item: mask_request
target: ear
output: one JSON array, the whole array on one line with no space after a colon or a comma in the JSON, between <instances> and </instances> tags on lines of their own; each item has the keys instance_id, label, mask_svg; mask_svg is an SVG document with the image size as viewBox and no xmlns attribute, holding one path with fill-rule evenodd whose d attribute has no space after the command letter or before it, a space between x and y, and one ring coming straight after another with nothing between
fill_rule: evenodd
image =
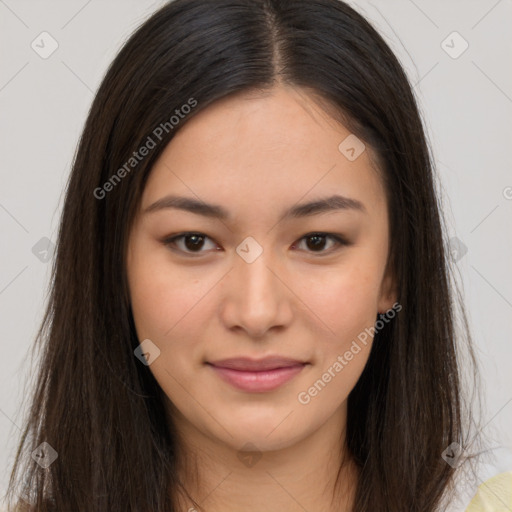
<instances>
[{"instance_id":1,"label":"ear","mask_svg":"<svg viewBox=\"0 0 512 512\"><path fill-rule=\"evenodd\" d=\"M397 302L398 298L398 293L395 276L387 264L384 276L382 280L379 294L378 305L378 313L384 313L390 309Z\"/></svg>"}]
</instances>

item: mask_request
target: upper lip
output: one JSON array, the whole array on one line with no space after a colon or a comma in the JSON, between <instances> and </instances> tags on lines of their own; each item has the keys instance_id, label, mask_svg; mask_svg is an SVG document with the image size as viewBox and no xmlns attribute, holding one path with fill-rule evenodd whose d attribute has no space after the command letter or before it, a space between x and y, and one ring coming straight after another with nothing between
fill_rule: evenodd
<instances>
[{"instance_id":1,"label":"upper lip","mask_svg":"<svg viewBox=\"0 0 512 512\"><path fill-rule=\"evenodd\" d=\"M255 359L244 357L233 358L213 361L209 361L208 364L218 367L233 369L243 371L262 371L301 365L305 364L305 362L290 358L278 356L272 356L260 359Z\"/></svg>"}]
</instances>

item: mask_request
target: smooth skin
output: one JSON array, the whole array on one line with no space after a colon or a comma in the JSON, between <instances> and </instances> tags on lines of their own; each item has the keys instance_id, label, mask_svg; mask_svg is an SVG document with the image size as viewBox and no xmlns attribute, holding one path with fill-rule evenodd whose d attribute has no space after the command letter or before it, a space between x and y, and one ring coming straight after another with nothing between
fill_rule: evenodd
<instances>
[{"instance_id":1,"label":"smooth skin","mask_svg":"<svg viewBox=\"0 0 512 512\"><path fill-rule=\"evenodd\" d=\"M152 169L130 235L127 268L132 309L139 341L150 339L161 352L149 367L168 399L167 410L178 431L185 456L180 473L190 493L207 512L350 511L357 474L351 462L344 467L338 496L331 504L336 475L343 451L348 396L363 371L371 346L371 340L306 404L299 403L298 394L308 390L350 347L359 334L375 324L377 313L389 310L396 301L392 278L386 272L389 243L387 201L379 172L372 163L369 147L352 162L337 147L351 132L327 115L306 91L279 84L269 92L240 93L215 102L182 125ZM276 390L257 393L238 390L221 379L205 361L244 356L259 359L273 354L308 362L301 372ZM280 221L280 216L289 208L336 194L362 202L364 209L343 208ZM169 207L144 210L171 193L225 208L230 216L223 220ZM236 251L247 237L252 237L263 251L251 264ZM326 235L312 240L311 233L335 234L347 240L348 245L340 244ZM184 232L195 232L206 238L183 237L169 243L165 241ZM189 510L193 503L183 499L182 510Z\"/></svg>"}]
</instances>

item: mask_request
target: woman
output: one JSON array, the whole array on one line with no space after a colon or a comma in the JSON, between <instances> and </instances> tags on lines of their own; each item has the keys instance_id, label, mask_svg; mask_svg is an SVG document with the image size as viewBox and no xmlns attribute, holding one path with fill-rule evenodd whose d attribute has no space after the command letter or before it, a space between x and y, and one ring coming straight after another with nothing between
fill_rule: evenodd
<instances>
[{"instance_id":1,"label":"woman","mask_svg":"<svg viewBox=\"0 0 512 512\"><path fill-rule=\"evenodd\" d=\"M44 350L30 413L11 478L10 494L23 493L22 509L42 511L298 510L319 511L436 511L450 502L455 479L472 447L461 390L462 369L475 362L462 308L463 336L455 332L456 312L431 157L412 89L396 57L369 23L345 3L335 0L177 0L162 7L132 35L110 67L92 105L76 155L62 214L50 301L38 338Z\"/></svg>"}]
</instances>

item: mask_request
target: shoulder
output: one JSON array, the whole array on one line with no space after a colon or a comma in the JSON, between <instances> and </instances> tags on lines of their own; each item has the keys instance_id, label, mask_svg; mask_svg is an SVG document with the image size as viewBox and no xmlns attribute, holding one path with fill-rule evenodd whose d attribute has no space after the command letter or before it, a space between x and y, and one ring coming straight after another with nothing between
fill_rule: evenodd
<instances>
[{"instance_id":1,"label":"shoulder","mask_svg":"<svg viewBox=\"0 0 512 512\"><path fill-rule=\"evenodd\" d=\"M481 512L507 510L512 510L512 471L501 473L487 480L480 485L476 494L465 511L467 512Z\"/></svg>"}]
</instances>

